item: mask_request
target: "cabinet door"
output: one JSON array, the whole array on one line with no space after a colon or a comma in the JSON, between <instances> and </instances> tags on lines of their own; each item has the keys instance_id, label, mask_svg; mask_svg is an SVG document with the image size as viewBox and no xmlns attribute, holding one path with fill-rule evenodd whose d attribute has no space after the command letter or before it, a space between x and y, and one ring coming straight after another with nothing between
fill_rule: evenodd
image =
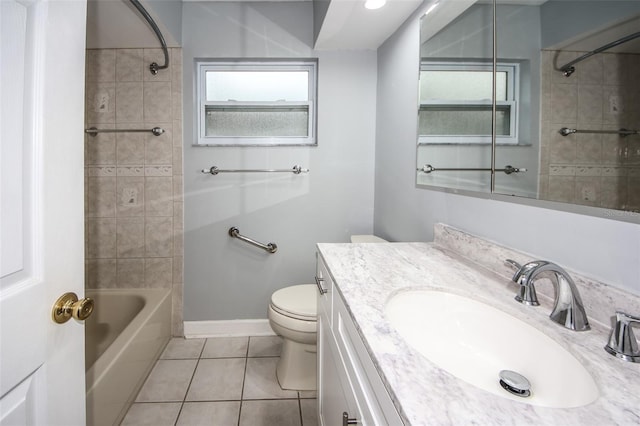
<instances>
[{"instance_id":1,"label":"cabinet door","mask_svg":"<svg viewBox=\"0 0 640 426\"><path fill-rule=\"evenodd\" d=\"M336 353L336 348L331 331L324 320L319 320L318 325L318 378L318 412L321 426L338 426L343 424L343 412L347 412L350 418L361 418L356 406L352 391L349 386L346 370L338 353Z\"/></svg>"},{"instance_id":2,"label":"cabinet door","mask_svg":"<svg viewBox=\"0 0 640 426\"><path fill-rule=\"evenodd\" d=\"M354 398L362 415L358 417L359 424L366 425L376 425L395 426L403 424L383 383L370 357L340 296L336 292L333 302L333 319L332 328L334 337L350 383Z\"/></svg>"}]
</instances>

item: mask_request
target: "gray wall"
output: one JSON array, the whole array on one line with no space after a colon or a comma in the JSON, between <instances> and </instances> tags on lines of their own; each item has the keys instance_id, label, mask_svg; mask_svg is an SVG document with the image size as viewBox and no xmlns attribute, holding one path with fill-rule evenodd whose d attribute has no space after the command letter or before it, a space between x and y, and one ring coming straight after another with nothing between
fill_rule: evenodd
<instances>
[{"instance_id":1,"label":"gray wall","mask_svg":"<svg viewBox=\"0 0 640 426\"><path fill-rule=\"evenodd\" d=\"M622 21L640 13L640 2L636 0L608 1L583 1L548 1L541 6L542 38L542 48L549 48L584 33L588 33L604 27L608 27L617 20Z\"/></svg>"},{"instance_id":2,"label":"gray wall","mask_svg":"<svg viewBox=\"0 0 640 426\"><path fill-rule=\"evenodd\" d=\"M640 295L640 224L611 220L608 215L640 222L639 214L584 208L590 215L551 210L566 205L531 201L535 206L503 201L510 198L493 195L488 199L415 188L415 153L417 117L415 111L417 103L417 71L419 64L419 22L417 13L378 49L378 74L376 148L376 165L374 227L376 234L397 241L430 241L433 237L433 224L443 222L505 245L531 253L535 257L551 259L564 266Z\"/></svg>"},{"instance_id":3,"label":"gray wall","mask_svg":"<svg viewBox=\"0 0 640 426\"><path fill-rule=\"evenodd\" d=\"M159 19L158 25L163 24L166 29L170 32L174 40L180 45L182 41L181 37L182 27L182 0L142 0L149 6L148 8L153 10Z\"/></svg>"},{"instance_id":4,"label":"gray wall","mask_svg":"<svg viewBox=\"0 0 640 426\"><path fill-rule=\"evenodd\" d=\"M312 283L315 271L315 243L320 242L347 242L350 234L371 233L373 225L373 196L375 127L376 55L374 51L348 52L317 52L313 50L313 6L311 2L203 3L186 2L183 7L184 103L185 267L184 318L188 321L265 318L271 293L276 289L293 284ZM214 58L219 57L284 57L319 57L318 147L193 147L195 126L193 82L194 76L194 58ZM202 175L198 170L215 165L221 168L290 168L295 164L311 169L308 175L277 174L261 175L238 174ZM227 229L236 225L243 234L264 242L275 242L279 252L270 254L228 236Z\"/></svg>"}]
</instances>

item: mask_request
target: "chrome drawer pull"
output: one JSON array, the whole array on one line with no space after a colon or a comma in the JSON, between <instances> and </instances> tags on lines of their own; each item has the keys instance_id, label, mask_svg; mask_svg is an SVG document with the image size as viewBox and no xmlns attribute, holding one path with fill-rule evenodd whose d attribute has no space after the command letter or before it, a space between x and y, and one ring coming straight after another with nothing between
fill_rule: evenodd
<instances>
[{"instance_id":1,"label":"chrome drawer pull","mask_svg":"<svg viewBox=\"0 0 640 426\"><path fill-rule=\"evenodd\" d=\"M348 414L347 412L343 412L342 417L342 426L354 425L358 424L358 420L354 418L349 418Z\"/></svg>"},{"instance_id":2,"label":"chrome drawer pull","mask_svg":"<svg viewBox=\"0 0 640 426\"><path fill-rule=\"evenodd\" d=\"M324 279L316 276L315 278L316 284L318 288L320 294L322 295L328 292L328 290L324 288L323 288L321 283L324 282Z\"/></svg>"}]
</instances>

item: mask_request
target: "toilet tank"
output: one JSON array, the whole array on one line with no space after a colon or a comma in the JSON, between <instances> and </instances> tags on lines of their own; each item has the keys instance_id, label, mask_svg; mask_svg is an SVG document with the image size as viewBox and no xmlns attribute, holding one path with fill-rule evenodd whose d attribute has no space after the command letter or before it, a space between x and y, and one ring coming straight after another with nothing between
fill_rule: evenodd
<instances>
[{"instance_id":1,"label":"toilet tank","mask_svg":"<svg viewBox=\"0 0 640 426\"><path fill-rule=\"evenodd\" d=\"M382 243L389 242L385 240L374 235L352 235L351 238L351 242L354 243Z\"/></svg>"}]
</instances>

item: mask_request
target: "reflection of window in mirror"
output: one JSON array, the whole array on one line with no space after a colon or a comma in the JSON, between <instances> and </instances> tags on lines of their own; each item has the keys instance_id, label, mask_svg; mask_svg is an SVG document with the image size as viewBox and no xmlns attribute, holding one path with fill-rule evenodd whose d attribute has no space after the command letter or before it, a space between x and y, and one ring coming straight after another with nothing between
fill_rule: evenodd
<instances>
[{"instance_id":1,"label":"reflection of window in mirror","mask_svg":"<svg viewBox=\"0 0 640 426\"><path fill-rule=\"evenodd\" d=\"M480 62L456 62L426 61L421 64L420 81L419 144L491 144L492 85L492 64ZM497 144L518 144L519 63L498 63L496 77L496 122Z\"/></svg>"}]
</instances>

